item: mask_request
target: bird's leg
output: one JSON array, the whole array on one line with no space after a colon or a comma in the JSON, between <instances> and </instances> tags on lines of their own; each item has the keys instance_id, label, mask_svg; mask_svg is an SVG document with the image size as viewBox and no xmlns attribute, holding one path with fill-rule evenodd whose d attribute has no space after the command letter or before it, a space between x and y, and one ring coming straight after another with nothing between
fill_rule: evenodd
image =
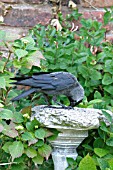
<instances>
[{"instance_id":1,"label":"bird's leg","mask_svg":"<svg viewBox=\"0 0 113 170\"><path fill-rule=\"evenodd\" d=\"M42 95L46 98L45 99L47 104L48 105L43 108L57 108L55 107L49 104L51 103L49 102L50 100L49 96L45 94Z\"/></svg>"},{"instance_id":2,"label":"bird's leg","mask_svg":"<svg viewBox=\"0 0 113 170\"><path fill-rule=\"evenodd\" d=\"M69 106L65 106L65 105L57 101L57 97L56 96L52 96L54 97L52 98L55 103L61 106L62 109L73 109L73 107Z\"/></svg>"},{"instance_id":3,"label":"bird's leg","mask_svg":"<svg viewBox=\"0 0 113 170\"><path fill-rule=\"evenodd\" d=\"M55 103L61 106L62 106L62 108L66 106L61 103L57 101L57 96L53 96L53 98L52 98L54 102Z\"/></svg>"},{"instance_id":4,"label":"bird's leg","mask_svg":"<svg viewBox=\"0 0 113 170\"><path fill-rule=\"evenodd\" d=\"M49 108L50 104L49 100L50 100L48 95L44 94L43 95L48 106Z\"/></svg>"}]
</instances>

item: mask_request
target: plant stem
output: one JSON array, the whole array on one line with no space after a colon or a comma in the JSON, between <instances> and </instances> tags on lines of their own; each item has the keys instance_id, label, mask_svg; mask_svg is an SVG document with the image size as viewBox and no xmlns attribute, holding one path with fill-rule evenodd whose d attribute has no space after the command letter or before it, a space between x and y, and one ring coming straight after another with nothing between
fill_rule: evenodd
<instances>
[{"instance_id":1,"label":"plant stem","mask_svg":"<svg viewBox=\"0 0 113 170\"><path fill-rule=\"evenodd\" d=\"M3 73L4 72L7 64L10 58L12 53L9 51L9 54L7 60L4 65L3 69Z\"/></svg>"},{"instance_id":2,"label":"plant stem","mask_svg":"<svg viewBox=\"0 0 113 170\"><path fill-rule=\"evenodd\" d=\"M4 99L4 103L6 106L6 102L8 95L9 91L13 88L11 87L10 86L6 92L6 94Z\"/></svg>"},{"instance_id":3,"label":"plant stem","mask_svg":"<svg viewBox=\"0 0 113 170\"><path fill-rule=\"evenodd\" d=\"M6 48L10 51L9 52L7 60L4 65L3 71L3 73L9 60L11 56L11 55L13 52L11 48L7 42L5 42L5 44Z\"/></svg>"}]
</instances>

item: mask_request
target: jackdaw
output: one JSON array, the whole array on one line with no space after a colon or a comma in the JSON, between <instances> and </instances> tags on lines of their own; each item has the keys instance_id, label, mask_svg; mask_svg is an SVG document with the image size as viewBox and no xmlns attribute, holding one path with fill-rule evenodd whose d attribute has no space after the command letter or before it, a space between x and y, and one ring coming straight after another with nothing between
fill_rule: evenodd
<instances>
[{"instance_id":1,"label":"jackdaw","mask_svg":"<svg viewBox=\"0 0 113 170\"><path fill-rule=\"evenodd\" d=\"M12 99L12 101L16 101L21 99L22 98L27 96L32 93L36 92L40 92L44 94L47 98L50 95L54 96L52 97L53 101L59 104L63 107L64 105L60 103L57 102L57 96L59 95L63 95L67 96L70 102L70 107L74 107L75 106L82 101L82 100L84 96L84 90L83 88L77 80L77 78L73 75L71 73L65 72L40 72L35 74L34 74L30 77L16 77L11 79L15 80L17 81L12 83L12 84L19 85L29 86L31 87L30 89L23 92L23 93Z\"/></svg>"}]
</instances>

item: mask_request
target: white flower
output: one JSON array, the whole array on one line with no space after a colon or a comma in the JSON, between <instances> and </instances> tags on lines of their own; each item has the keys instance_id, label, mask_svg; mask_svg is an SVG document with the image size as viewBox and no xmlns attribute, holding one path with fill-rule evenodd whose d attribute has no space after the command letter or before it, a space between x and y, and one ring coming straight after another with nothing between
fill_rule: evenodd
<instances>
[{"instance_id":1,"label":"white flower","mask_svg":"<svg viewBox=\"0 0 113 170\"><path fill-rule=\"evenodd\" d=\"M28 115L27 113L23 115L23 117L28 118L30 118L29 113Z\"/></svg>"},{"instance_id":2,"label":"white flower","mask_svg":"<svg viewBox=\"0 0 113 170\"><path fill-rule=\"evenodd\" d=\"M2 15L0 17L0 22L4 22L4 19Z\"/></svg>"},{"instance_id":3,"label":"white flower","mask_svg":"<svg viewBox=\"0 0 113 170\"><path fill-rule=\"evenodd\" d=\"M23 130L25 128L21 125L17 126L14 128L17 130Z\"/></svg>"}]
</instances>

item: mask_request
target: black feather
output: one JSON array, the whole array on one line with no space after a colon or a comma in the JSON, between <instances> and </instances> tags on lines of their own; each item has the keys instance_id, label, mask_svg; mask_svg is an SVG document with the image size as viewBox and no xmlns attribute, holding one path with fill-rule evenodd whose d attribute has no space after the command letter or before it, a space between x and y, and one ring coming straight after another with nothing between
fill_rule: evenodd
<instances>
[{"instance_id":1,"label":"black feather","mask_svg":"<svg viewBox=\"0 0 113 170\"><path fill-rule=\"evenodd\" d=\"M27 90L22 93L16 97L10 100L14 102L15 101L20 100L20 99L25 97L34 92L38 90L34 88Z\"/></svg>"},{"instance_id":2,"label":"black feather","mask_svg":"<svg viewBox=\"0 0 113 170\"><path fill-rule=\"evenodd\" d=\"M67 72L55 72L51 73L45 72L46 73L41 72L40 73L36 73L31 76L27 77L19 77L11 78L12 80L16 80L16 82L12 82L12 84L18 85L31 86L31 89L25 92L13 99L11 100L13 101L18 100L23 97L25 97L30 94L37 91L40 92L41 92L46 95L53 95L53 97L61 94L66 95L69 99L71 101L69 102L74 104L71 105L75 105L74 103L76 103L82 100L84 95L84 90L75 77L71 74Z\"/></svg>"}]
</instances>

